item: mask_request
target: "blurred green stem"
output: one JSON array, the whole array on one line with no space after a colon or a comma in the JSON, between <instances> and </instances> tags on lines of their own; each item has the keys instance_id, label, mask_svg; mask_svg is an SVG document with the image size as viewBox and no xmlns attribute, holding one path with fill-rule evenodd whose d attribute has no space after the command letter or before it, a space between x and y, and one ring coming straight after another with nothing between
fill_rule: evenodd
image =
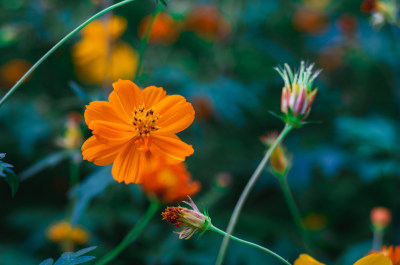
<instances>
[{"instance_id":1,"label":"blurred green stem","mask_svg":"<svg viewBox=\"0 0 400 265\"><path fill-rule=\"evenodd\" d=\"M77 184L79 183L80 175L80 161L74 161L76 160L75 157L73 157L70 162L70 188L71 188Z\"/></svg>"},{"instance_id":2,"label":"blurred green stem","mask_svg":"<svg viewBox=\"0 0 400 265\"><path fill-rule=\"evenodd\" d=\"M43 62L55 51L63 44L69 39L83 28L92 21L105 13L118 7L129 3L134 1L136 0L124 0L105 9L97 13L84 22L72 31L62 39L55 45L43 56L24 74L8 92L4 95L0 101L0 108L4 103L20 86L27 77Z\"/></svg>"},{"instance_id":3,"label":"blurred green stem","mask_svg":"<svg viewBox=\"0 0 400 265\"><path fill-rule=\"evenodd\" d=\"M139 55L138 64L135 77L136 81L138 79L141 73L141 69L143 64L143 59L144 53L147 47L149 38L153 28L156 17L163 9L165 5L160 2L159 2L156 7L148 24L144 35L140 43L138 51Z\"/></svg>"},{"instance_id":4,"label":"blurred green stem","mask_svg":"<svg viewBox=\"0 0 400 265\"><path fill-rule=\"evenodd\" d=\"M285 126L276 140L271 146L249 180L240 197L235 207L232 215L229 222L226 233L229 235L232 233L236 224L241 211L246 200L251 190L255 184L259 177L263 171L270 157L275 149L288 133L292 130L293 126L286 122ZM218 255L217 260L215 264L217 265L221 265L224 259L227 249L229 242L229 236L225 236L221 245Z\"/></svg>"},{"instance_id":5,"label":"blurred green stem","mask_svg":"<svg viewBox=\"0 0 400 265\"><path fill-rule=\"evenodd\" d=\"M299 232L302 238L305 247L308 252L310 253L310 246L311 246L310 242L310 238L308 233L302 221L301 216L295 202L287 181L287 175L285 175L279 178L278 177L284 196L296 225Z\"/></svg>"},{"instance_id":6,"label":"blurred green stem","mask_svg":"<svg viewBox=\"0 0 400 265\"><path fill-rule=\"evenodd\" d=\"M210 230L211 230L220 234L233 240L259 249L271 255L284 263L288 265L292 265L289 262L274 252L266 248L251 242L246 241L238 238L227 233L212 225L211 224Z\"/></svg>"},{"instance_id":7,"label":"blurred green stem","mask_svg":"<svg viewBox=\"0 0 400 265\"><path fill-rule=\"evenodd\" d=\"M146 227L150 221L159 209L161 205L158 201L152 201L148 209L144 215L135 226L127 235L121 242L121 243L110 252L97 262L96 261L95 265L102 265L106 264L112 260L116 257L127 247L137 238Z\"/></svg>"},{"instance_id":8,"label":"blurred green stem","mask_svg":"<svg viewBox=\"0 0 400 265\"><path fill-rule=\"evenodd\" d=\"M375 251L379 251L381 249L383 240L383 236L384 234L382 230L380 230L373 228L373 235L372 250Z\"/></svg>"}]
</instances>

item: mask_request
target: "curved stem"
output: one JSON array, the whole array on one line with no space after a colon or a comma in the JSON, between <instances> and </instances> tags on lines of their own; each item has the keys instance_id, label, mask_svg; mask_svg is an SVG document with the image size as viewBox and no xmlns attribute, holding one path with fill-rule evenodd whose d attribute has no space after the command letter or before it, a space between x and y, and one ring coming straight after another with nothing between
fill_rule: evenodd
<instances>
[{"instance_id":1,"label":"curved stem","mask_svg":"<svg viewBox=\"0 0 400 265\"><path fill-rule=\"evenodd\" d=\"M147 225L159 209L161 205L158 201L152 201L148 209L144 215L135 226L117 247L116 247L110 252L97 262L96 261L95 265L102 265L106 264L112 260L116 257L127 247L137 238Z\"/></svg>"},{"instance_id":2,"label":"curved stem","mask_svg":"<svg viewBox=\"0 0 400 265\"><path fill-rule=\"evenodd\" d=\"M279 180L284 196L288 205L290 211L298 229L303 240L303 242L307 251L310 252L310 238L304 225L302 221L301 216L295 202L292 194L288 185L286 176L279 178Z\"/></svg>"},{"instance_id":3,"label":"curved stem","mask_svg":"<svg viewBox=\"0 0 400 265\"><path fill-rule=\"evenodd\" d=\"M274 252L266 248L251 242L246 241L238 238L227 233L212 225L211 224L210 230L211 230L220 234L226 237L228 237L235 241L251 246L259 249L271 255L284 263L288 265L292 265L289 262Z\"/></svg>"},{"instance_id":4,"label":"curved stem","mask_svg":"<svg viewBox=\"0 0 400 265\"><path fill-rule=\"evenodd\" d=\"M138 65L137 68L135 78L137 80L141 72L141 70L143 63L143 59L144 53L147 47L148 41L154 25L155 20L157 16L162 10L164 7L164 3L163 5L160 1L153 13L148 25L147 26L145 33L139 45L138 53L139 53Z\"/></svg>"},{"instance_id":5,"label":"curved stem","mask_svg":"<svg viewBox=\"0 0 400 265\"><path fill-rule=\"evenodd\" d=\"M246 200L251 190L255 184L265 167L269 159L273 152L286 135L290 132L293 127L290 123L286 123L285 126L276 140L273 145L269 148L264 157L256 169L246 185L235 207L232 215L229 222L226 233L231 235L233 231L241 211ZM217 265L221 265L224 259L227 249L229 242L229 237L225 236L221 245L218 255L217 260L215 264Z\"/></svg>"},{"instance_id":6,"label":"curved stem","mask_svg":"<svg viewBox=\"0 0 400 265\"><path fill-rule=\"evenodd\" d=\"M0 101L0 108L4 103L20 86L27 77L43 62L55 51L63 44L69 39L83 28L92 21L105 13L118 7L129 3L134 1L136 0L125 0L120 2L102 10L91 17L76 28L67 35L56 44L44 55L24 74L8 92L4 95Z\"/></svg>"}]
</instances>

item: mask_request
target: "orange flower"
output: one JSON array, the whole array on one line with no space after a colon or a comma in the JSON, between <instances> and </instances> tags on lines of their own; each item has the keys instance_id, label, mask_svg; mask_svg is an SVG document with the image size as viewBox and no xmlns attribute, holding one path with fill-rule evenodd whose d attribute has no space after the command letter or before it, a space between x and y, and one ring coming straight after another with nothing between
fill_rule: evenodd
<instances>
[{"instance_id":1,"label":"orange flower","mask_svg":"<svg viewBox=\"0 0 400 265\"><path fill-rule=\"evenodd\" d=\"M169 203L178 202L184 200L187 196L191 196L197 193L200 189L200 184L198 181L192 182L190 173L186 169L184 163L173 165L168 165L160 161L154 169L147 173L143 174L143 179L142 188L149 196L154 198L164 203Z\"/></svg>"},{"instance_id":2,"label":"orange flower","mask_svg":"<svg viewBox=\"0 0 400 265\"><path fill-rule=\"evenodd\" d=\"M327 29L327 21L326 17L324 13L318 10L312 10L305 8L301 8L297 10L296 11L293 17L292 21L294 28L301 32L303 32L311 34L319 34L324 33Z\"/></svg>"},{"instance_id":3,"label":"orange flower","mask_svg":"<svg viewBox=\"0 0 400 265\"><path fill-rule=\"evenodd\" d=\"M172 43L176 42L179 37L179 29L178 24L174 18L169 14L164 12L160 12L155 18L148 42L153 44L168 45L172 44ZM144 17L140 23L138 29L139 37L143 38L144 36L150 21L153 15L149 15Z\"/></svg>"},{"instance_id":4,"label":"orange flower","mask_svg":"<svg viewBox=\"0 0 400 265\"><path fill-rule=\"evenodd\" d=\"M227 38L231 32L231 23L221 14L216 6L212 5L199 5L192 8L192 9L188 14L186 20L186 28L195 32L198 37L211 41L217 40L218 41L223 40Z\"/></svg>"},{"instance_id":5,"label":"orange flower","mask_svg":"<svg viewBox=\"0 0 400 265\"><path fill-rule=\"evenodd\" d=\"M82 146L83 159L93 162L97 165L102 166L113 163L112 174L115 180L127 183L142 183L142 174L152 169L157 158L163 159L169 164L178 164L194 152L192 146L181 141L175 134L185 129L193 122L195 113L191 104L187 102L185 98L179 95L173 95L167 96L165 91L160 87L151 86L142 90L130 80L119 80L113 84L114 90L109 96L109 101L95 101L88 105L84 114L86 123L93 134Z\"/></svg>"}]
</instances>

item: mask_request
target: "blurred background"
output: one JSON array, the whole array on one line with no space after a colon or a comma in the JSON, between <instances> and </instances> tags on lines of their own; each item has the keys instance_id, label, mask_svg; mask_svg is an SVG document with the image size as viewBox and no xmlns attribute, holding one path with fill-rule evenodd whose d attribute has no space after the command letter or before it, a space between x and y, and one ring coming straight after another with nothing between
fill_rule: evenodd
<instances>
[{"instance_id":1,"label":"blurred background","mask_svg":"<svg viewBox=\"0 0 400 265\"><path fill-rule=\"evenodd\" d=\"M99 167L81 159L81 143L91 135L83 120L85 105L94 100L105 100L112 89L111 84L119 78L134 80L142 88L151 85L161 86L170 94L182 94L195 106L196 122L178 136L194 147L195 153L186 160L192 178L201 182L203 189L193 198L198 206L207 209L215 226L225 229L240 193L266 150L259 137L270 131L282 129L283 123L268 112L280 113L280 96L283 80L272 68L287 63L296 69L302 59L324 70L314 84L320 89L308 120L315 122L289 134L284 143L292 158L292 167L288 179L305 224L311 235L316 256L322 263L351 265L371 249L372 232L369 214L374 206L384 206L392 210L393 220L384 237L384 244L400 244L399 193L400 156L399 139L400 95L400 30L396 24L397 10L378 16L369 1L321 0L268 0L170 1L156 18L146 48L141 41L157 3L149 0L137 0L103 16L68 41L42 64L0 110L0 152L6 154L2 161L11 164L20 184L14 198L6 181L0 181L0 265L37 264L49 257L58 258L63 251L98 246L91 254L99 258L117 245L145 212L149 202L137 184L119 184L111 178L110 167ZM96 12L114 3L110 0L12 0L0 0L0 95L4 95L29 67L64 36ZM235 235L270 248L291 261L305 252L277 180L266 168L249 197L235 230ZM173 226L166 223L157 215L137 241L110 264L131 264L202 265L214 263L223 237L211 232L187 241L178 239ZM225 264L234 265L280 264L260 251L231 241ZM69 218L79 227L73 246L64 246L49 231L60 221Z\"/></svg>"}]
</instances>

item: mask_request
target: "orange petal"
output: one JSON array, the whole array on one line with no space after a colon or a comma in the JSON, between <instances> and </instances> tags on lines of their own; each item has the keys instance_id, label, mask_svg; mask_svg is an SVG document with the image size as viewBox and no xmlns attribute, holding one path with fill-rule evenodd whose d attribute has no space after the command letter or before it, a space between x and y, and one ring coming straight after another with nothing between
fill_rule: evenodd
<instances>
[{"instance_id":1,"label":"orange petal","mask_svg":"<svg viewBox=\"0 0 400 265\"><path fill-rule=\"evenodd\" d=\"M135 135L134 129L133 125L127 125L119 123L114 123L102 121L93 121L88 128L92 130L93 136L94 134L100 143L111 145L120 145L125 143L132 139Z\"/></svg>"},{"instance_id":2,"label":"orange petal","mask_svg":"<svg viewBox=\"0 0 400 265\"><path fill-rule=\"evenodd\" d=\"M110 94L109 99L110 103L114 106L124 111L128 117L131 117L134 110L134 107L138 107L144 103L143 96L142 92L138 86L129 80L121 80L121 79L113 83L114 91Z\"/></svg>"},{"instance_id":3,"label":"orange petal","mask_svg":"<svg viewBox=\"0 0 400 265\"><path fill-rule=\"evenodd\" d=\"M166 96L166 91L161 87L149 86L151 87L146 87L143 91L144 103L145 101L146 108L150 108L154 106L155 105Z\"/></svg>"},{"instance_id":4,"label":"orange petal","mask_svg":"<svg viewBox=\"0 0 400 265\"><path fill-rule=\"evenodd\" d=\"M393 265L391 260L383 254L371 254L357 261L354 265Z\"/></svg>"},{"instance_id":5,"label":"orange petal","mask_svg":"<svg viewBox=\"0 0 400 265\"><path fill-rule=\"evenodd\" d=\"M86 140L82 147L82 151L83 159L92 162L97 165L99 166L103 166L111 164L114 160L117 155L118 151L119 153L120 147L118 146L112 146L103 144L99 142L95 136L91 136L88 140Z\"/></svg>"},{"instance_id":6,"label":"orange petal","mask_svg":"<svg viewBox=\"0 0 400 265\"><path fill-rule=\"evenodd\" d=\"M186 157L194 153L192 146L185 143L176 136L174 135L166 136L153 134L152 139L153 137L152 144L150 150L156 154L164 157L165 158L169 158L173 160L168 160L168 163L178 163L185 160Z\"/></svg>"},{"instance_id":7,"label":"orange petal","mask_svg":"<svg viewBox=\"0 0 400 265\"><path fill-rule=\"evenodd\" d=\"M155 112L162 116L156 125L162 128L156 132L162 134L176 133L181 131L187 128L193 121L195 116L195 112L191 103L187 102L183 96L177 95L174 95L166 97L158 103L155 107Z\"/></svg>"},{"instance_id":8,"label":"orange petal","mask_svg":"<svg viewBox=\"0 0 400 265\"><path fill-rule=\"evenodd\" d=\"M142 152L136 149L134 141L132 141L125 146L115 159L112 170L112 174L115 180L119 182L123 181L127 184L132 183L141 183L142 177L143 172L147 170L149 164L150 156L150 152Z\"/></svg>"},{"instance_id":9,"label":"orange petal","mask_svg":"<svg viewBox=\"0 0 400 265\"><path fill-rule=\"evenodd\" d=\"M127 118L123 116L118 114L112 107L110 103L105 101L95 101L87 105L86 108L84 115L86 124L89 126L90 122L98 120L111 122L126 124L130 124L130 122Z\"/></svg>"}]
</instances>

